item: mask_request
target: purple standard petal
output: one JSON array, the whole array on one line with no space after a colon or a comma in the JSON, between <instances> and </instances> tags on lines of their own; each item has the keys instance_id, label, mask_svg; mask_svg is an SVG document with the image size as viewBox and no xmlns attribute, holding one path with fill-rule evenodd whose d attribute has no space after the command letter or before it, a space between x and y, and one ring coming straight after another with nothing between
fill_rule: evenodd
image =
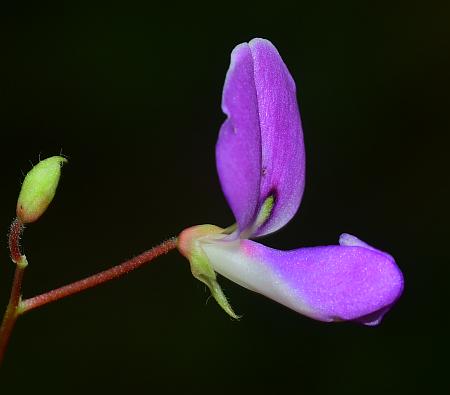
<instances>
[{"instance_id":1,"label":"purple standard petal","mask_svg":"<svg viewBox=\"0 0 450 395\"><path fill-rule=\"evenodd\" d=\"M231 62L227 74L223 91L222 106L223 111L228 117L221 128L216 146L216 163L222 189L236 219L241 232L251 227L256 217L259 195L261 171L261 139L256 91L254 77L253 61L248 44L244 43L236 46L231 55Z\"/></svg>"},{"instance_id":2,"label":"purple standard petal","mask_svg":"<svg viewBox=\"0 0 450 395\"><path fill-rule=\"evenodd\" d=\"M240 240L233 242L205 242L202 246L212 265L217 272L246 288L262 294L300 313L315 319L328 322L334 321L353 320L369 325L376 325L402 293L403 287L403 277L393 258L389 255L371 247L352 236L345 234L344 239L348 236L352 238L351 245L329 246L306 248L290 251L279 251L248 240Z\"/></svg>"},{"instance_id":3,"label":"purple standard petal","mask_svg":"<svg viewBox=\"0 0 450 395\"><path fill-rule=\"evenodd\" d=\"M269 40L257 39L250 40L249 44L253 58L255 82L258 100L258 110L260 118L262 153L262 174L259 199L260 207L270 195L274 197L274 205L270 217L252 236L261 236L276 231L285 225L295 214L300 204L304 188L305 176L305 154L300 116L296 96L296 89L294 81L277 50Z\"/></svg>"},{"instance_id":4,"label":"purple standard petal","mask_svg":"<svg viewBox=\"0 0 450 395\"><path fill-rule=\"evenodd\" d=\"M249 42L238 45L232 52L230 65L224 87L222 105L223 111L228 117L222 126L216 148L217 167L223 191L237 220L240 232L244 232L243 238L250 233L257 237L275 231L285 225L293 216L299 207L304 187L305 158L302 132L294 82L276 49L268 40L255 39ZM273 206L266 221L261 224L257 223L258 215L268 198L273 198Z\"/></svg>"}]
</instances>

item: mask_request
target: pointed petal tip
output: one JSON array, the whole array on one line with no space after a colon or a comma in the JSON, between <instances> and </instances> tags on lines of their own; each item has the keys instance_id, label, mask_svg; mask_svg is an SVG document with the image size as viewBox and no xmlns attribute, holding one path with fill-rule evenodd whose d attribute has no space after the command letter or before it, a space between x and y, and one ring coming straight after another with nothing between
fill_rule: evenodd
<instances>
[{"instance_id":1,"label":"pointed petal tip","mask_svg":"<svg viewBox=\"0 0 450 395\"><path fill-rule=\"evenodd\" d=\"M366 326L378 326L382 321L384 317L390 310L393 306L395 302L395 301L389 305L384 307L379 310L367 315L354 320L354 322L365 325Z\"/></svg>"},{"instance_id":2,"label":"pointed petal tip","mask_svg":"<svg viewBox=\"0 0 450 395\"><path fill-rule=\"evenodd\" d=\"M342 233L339 238L339 245L344 246L355 246L366 247L373 248L368 245L368 244L357 238L357 237L347 233Z\"/></svg>"}]
</instances>

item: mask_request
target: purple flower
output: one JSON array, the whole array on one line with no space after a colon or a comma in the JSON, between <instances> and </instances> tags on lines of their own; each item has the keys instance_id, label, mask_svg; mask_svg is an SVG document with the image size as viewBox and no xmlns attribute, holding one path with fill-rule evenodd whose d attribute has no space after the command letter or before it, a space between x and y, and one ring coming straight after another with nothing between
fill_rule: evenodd
<instances>
[{"instance_id":1,"label":"purple flower","mask_svg":"<svg viewBox=\"0 0 450 395\"><path fill-rule=\"evenodd\" d=\"M393 258L348 234L341 235L338 245L304 248L291 251L280 251L269 248L247 239L269 234L283 227L295 214L300 204L304 188L305 168L305 157L301 124L294 81L276 49L269 41L258 38L239 45L233 50L223 92L222 108L227 117L221 128L216 148L217 168L223 191L236 219L236 225L225 230L212 225L201 225L187 229L179 236L179 250L189 259L193 275L208 285L219 304L231 315L236 317L217 283L216 272L244 287L264 295L302 314L321 321L355 320L368 325L376 325L403 292L403 277Z\"/></svg>"}]
</instances>

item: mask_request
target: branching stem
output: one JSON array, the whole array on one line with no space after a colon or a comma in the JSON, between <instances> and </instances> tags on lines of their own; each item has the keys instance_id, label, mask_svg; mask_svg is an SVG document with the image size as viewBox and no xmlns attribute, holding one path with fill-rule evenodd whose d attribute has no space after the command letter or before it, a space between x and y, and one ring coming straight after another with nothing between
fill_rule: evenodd
<instances>
[{"instance_id":1,"label":"branching stem","mask_svg":"<svg viewBox=\"0 0 450 395\"><path fill-rule=\"evenodd\" d=\"M29 311L83 291L120 277L148 263L156 258L169 252L177 247L177 238L173 238L163 242L159 245L135 257L116 266L81 280L31 298L22 300L22 284L24 271L27 265L27 261L25 255L21 255L19 242L21 234L23 230L23 225L17 218L12 222L9 238L9 247L12 260L16 263L16 268L9 301L0 329L0 365L2 363L11 334L18 317L23 314Z\"/></svg>"}]
</instances>

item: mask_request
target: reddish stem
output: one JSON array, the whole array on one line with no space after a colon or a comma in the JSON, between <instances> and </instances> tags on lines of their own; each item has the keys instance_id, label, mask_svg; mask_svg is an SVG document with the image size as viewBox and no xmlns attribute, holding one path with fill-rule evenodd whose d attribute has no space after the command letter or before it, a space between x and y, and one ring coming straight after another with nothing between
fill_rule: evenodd
<instances>
[{"instance_id":1,"label":"reddish stem","mask_svg":"<svg viewBox=\"0 0 450 395\"><path fill-rule=\"evenodd\" d=\"M26 265L26 258L21 255L19 242L23 229L23 225L21 221L16 218L11 225L9 236L9 246L11 258L16 264L15 272L9 300L0 329L0 366L2 362L9 342L9 340L18 316L18 307L20 303L23 277Z\"/></svg>"},{"instance_id":2,"label":"reddish stem","mask_svg":"<svg viewBox=\"0 0 450 395\"><path fill-rule=\"evenodd\" d=\"M62 298L67 297L85 290L94 287L111 280L116 279L138 268L151 261L157 257L165 254L177 247L177 238L172 238L149 250L119 265L112 268L86 278L29 299L23 300L20 304L18 313L21 314L58 300Z\"/></svg>"},{"instance_id":3,"label":"reddish stem","mask_svg":"<svg viewBox=\"0 0 450 395\"><path fill-rule=\"evenodd\" d=\"M20 302L21 292L21 287L24 271L24 267L17 265L14 277L10 298L3 320L2 324L0 328L0 365L2 363L10 337L18 316L17 308Z\"/></svg>"}]
</instances>

